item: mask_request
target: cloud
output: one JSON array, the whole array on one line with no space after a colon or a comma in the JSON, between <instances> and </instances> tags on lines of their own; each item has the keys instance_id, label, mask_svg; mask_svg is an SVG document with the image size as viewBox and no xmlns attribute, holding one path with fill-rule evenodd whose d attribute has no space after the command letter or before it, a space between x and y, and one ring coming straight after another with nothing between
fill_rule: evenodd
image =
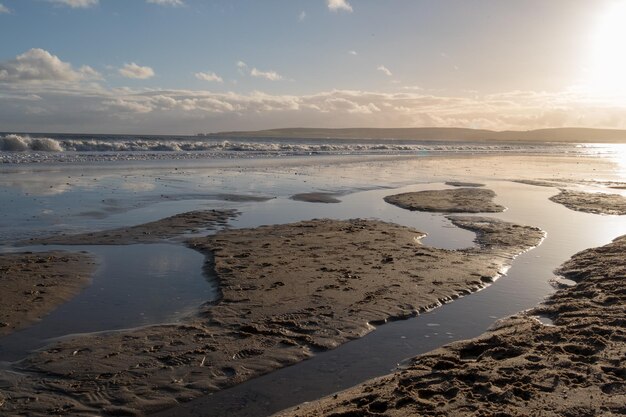
<instances>
[{"instance_id":1,"label":"cloud","mask_svg":"<svg viewBox=\"0 0 626 417\"><path fill-rule=\"evenodd\" d=\"M489 95L453 96L437 96L418 90L400 89L395 92L378 92L355 90L334 90L305 95L270 94L257 91L245 94L231 92L219 93L203 90L155 90L119 88L49 90L39 88L37 84L21 84L19 91L7 90L0 83L0 123L7 130L24 130L28 128L49 131L63 126L67 130L86 130L125 133L131 132L192 133L204 131L208 123L215 130L247 129L298 124L343 127L355 126L372 127L409 127L422 126L467 127L502 130L509 129L521 130L547 127L576 126L626 128L626 105L602 102L570 92L551 93L527 91L515 91ZM16 99L19 94L23 95L22 99Z\"/></svg>"},{"instance_id":2,"label":"cloud","mask_svg":"<svg viewBox=\"0 0 626 417\"><path fill-rule=\"evenodd\" d=\"M145 66L140 66L133 62L129 64L126 64L121 68L118 71L123 77L135 79L147 79L153 77L155 74L152 68Z\"/></svg>"},{"instance_id":3,"label":"cloud","mask_svg":"<svg viewBox=\"0 0 626 417\"><path fill-rule=\"evenodd\" d=\"M183 0L145 0L147 1L147 3L165 6L177 7L184 6L185 4Z\"/></svg>"},{"instance_id":4,"label":"cloud","mask_svg":"<svg viewBox=\"0 0 626 417\"><path fill-rule=\"evenodd\" d=\"M110 88L93 81L100 75L89 66L77 68L42 49L33 49L11 60L0 62L0 126L9 131L100 131L110 133L193 133L205 131L209 125L213 130L254 129L265 127L300 125L328 127L412 127L421 126L466 127L502 130L510 129L521 130L551 127L574 126L617 128L626 128L626 103L572 89L560 92L512 91L489 94L462 92L455 96L442 96L411 86L393 87L392 91L340 90L323 91L312 94L273 94L257 91L248 93L218 92L203 90L171 90L140 88ZM248 73L248 66L242 63L241 67Z\"/></svg>"},{"instance_id":5,"label":"cloud","mask_svg":"<svg viewBox=\"0 0 626 417\"><path fill-rule=\"evenodd\" d=\"M67 6L71 8L87 8L95 6L99 4L99 0L49 0L59 5Z\"/></svg>"},{"instance_id":6,"label":"cloud","mask_svg":"<svg viewBox=\"0 0 626 417\"><path fill-rule=\"evenodd\" d=\"M353 10L352 6L349 4L347 0L327 0L327 5L330 11L343 11L352 12Z\"/></svg>"},{"instance_id":7,"label":"cloud","mask_svg":"<svg viewBox=\"0 0 626 417\"><path fill-rule=\"evenodd\" d=\"M382 72L386 75L391 77L393 75L391 71L386 67L383 65L381 65L377 67L377 70Z\"/></svg>"},{"instance_id":8,"label":"cloud","mask_svg":"<svg viewBox=\"0 0 626 417\"><path fill-rule=\"evenodd\" d=\"M200 80L212 82L217 82L222 83L223 79L214 72L197 72L199 73L195 73L195 77Z\"/></svg>"},{"instance_id":9,"label":"cloud","mask_svg":"<svg viewBox=\"0 0 626 417\"><path fill-rule=\"evenodd\" d=\"M240 60L236 64L238 71L241 75L245 75L245 71L246 71L248 67L246 63Z\"/></svg>"},{"instance_id":10,"label":"cloud","mask_svg":"<svg viewBox=\"0 0 626 417\"><path fill-rule=\"evenodd\" d=\"M253 69L249 72L251 76L259 78L263 78L272 81L277 81L282 79L283 77L281 75L274 71L261 71L256 68L251 68Z\"/></svg>"},{"instance_id":11,"label":"cloud","mask_svg":"<svg viewBox=\"0 0 626 417\"><path fill-rule=\"evenodd\" d=\"M347 54L355 56L359 54L354 50L351 50L347 52L349 53Z\"/></svg>"},{"instance_id":12,"label":"cloud","mask_svg":"<svg viewBox=\"0 0 626 417\"><path fill-rule=\"evenodd\" d=\"M148 103L143 103L141 102L122 99L120 99L105 101L102 103L104 106L104 110L109 110L120 111L124 113L147 113L152 111L153 107Z\"/></svg>"},{"instance_id":13,"label":"cloud","mask_svg":"<svg viewBox=\"0 0 626 417\"><path fill-rule=\"evenodd\" d=\"M10 9L9 9L1 3L0 4L0 14L6 13L5 14L11 13Z\"/></svg>"},{"instance_id":14,"label":"cloud","mask_svg":"<svg viewBox=\"0 0 626 417\"><path fill-rule=\"evenodd\" d=\"M298 17L298 20L301 21L305 20L306 16L307 16L306 11L301 11L301 12Z\"/></svg>"},{"instance_id":15,"label":"cloud","mask_svg":"<svg viewBox=\"0 0 626 417\"><path fill-rule=\"evenodd\" d=\"M74 69L70 63L64 62L54 55L45 50L37 48L33 48L11 60L0 62L0 83L48 82L75 82L87 80L97 80L102 78L98 72L89 66L84 66L77 70Z\"/></svg>"}]
</instances>

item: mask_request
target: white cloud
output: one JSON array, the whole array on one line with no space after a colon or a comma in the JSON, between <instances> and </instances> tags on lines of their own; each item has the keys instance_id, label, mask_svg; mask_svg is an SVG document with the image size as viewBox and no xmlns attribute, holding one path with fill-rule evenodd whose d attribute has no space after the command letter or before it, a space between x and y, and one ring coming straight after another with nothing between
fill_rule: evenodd
<instances>
[{"instance_id":1,"label":"white cloud","mask_svg":"<svg viewBox=\"0 0 626 417\"><path fill-rule=\"evenodd\" d=\"M0 14L6 13L7 14L11 12L10 9L9 9L1 3L0 4Z\"/></svg>"},{"instance_id":2,"label":"white cloud","mask_svg":"<svg viewBox=\"0 0 626 417\"><path fill-rule=\"evenodd\" d=\"M128 88L108 88L91 81L100 75L90 67L76 68L45 51L33 49L9 61L0 62L0 125L6 130L34 130L97 131L123 133L192 133L204 131L210 126L212 130L255 129L261 126L311 125L318 126L409 127L422 126L467 127L501 130L523 130L549 127L572 126L626 128L626 103L594 97L577 90L554 92L514 91L483 95L477 92L461 93L457 96L439 96L412 86L396 87L391 92L348 90L334 90L304 95L272 94L256 91L245 94L232 92L218 93L205 90L171 90Z\"/></svg>"},{"instance_id":3,"label":"white cloud","mask_svg":"<svg viewBox=\"0 0 626 417\"><path fill-rule=\"evenodd\" d=\"M155 74L152 68L145 66L140 66L133 62L129 64L126 64L121 68L118 71L121 75L127 78L138 79L147 79L153 77Z\"/></svg>"},{"instance_id":4,"label":"white cloud","mask_svg":"<svg viewBox=\"0 0 626 417\"><path fill-rule=\"evenodd\" d=\"M120 111L124 113L147 113L152 111L153 107L148 103L144 103L137 101L126 100L120 98L120 99L104 101L102 104L105 106L104 110L111 110Z\"/></svg>"},{"instance_id":5,"label":"white cloud","mask_svg":"<svg viewBox=\"0 0 626 417\"><path fill-rule=\"evenodd\" d=\"M89 66L84 66L77 70L74 69L70 63L64 62L54 55L45 50L37 48L33 48L12 60L0 62L0 82L9 83L36 82L75 82L87 80L97 80L102 78L98 72Z\"/></svg>"},{"instance_id":6,"label":"white cloud","mask_svg":"<svg viewBox=\"0 0 626 417\"><path fill-rule=\"evenodd\" d=\"M382 72L387 76L391 76L393 75L391 71L386 67L383 65L379 65L381 66L377 67L377 70Z\"/></svg>"},{"instance_id":7,"label":"white cloud","mask_svg":"<svg viewBox=\"0 0 626 417\"><path fill-rule=\"evenodd\" d=\"M85 65L80 67L79 72L80 73L82 78L84 79L97 80L102 80L103 78L101 74L90 66Z\"/></svg>"},{"instance_id":8,"label":"white cloud","mask_svg":"<svg viewBox=\"0 0 626 417\"><path fill-rule=\"evenodd\" d=\"M301 12L298 17L298 20L301 21L305 20L306 16L307 16L306 11L301 11Z\"/></svg>"},{"instance_id":9,"label":"white cloud","mask_svg":"<svg viewBox=\"0 0 626 417\"><path fill-rule=\"evenodd\" d=\"M199 73L195 73L195 77L200 80L212 82L217 82L222 83L223 79L214 72L197 72Z\"/></svg>"},{"instance_id":10,"label":"white cloud","mask_svg":"<svg viewBox=\"0 0 626 417\"><path fill-rule=\"evenodd\" d=\"M73 8L87 8L95 6L99 4L99 0L49 0L56 4L61 5L67 6Z\"/></svg>"},{"instance_id":11,"label":"white cloud","mask_svg":"<svg viewBox=\"0 0 626 417\"><path fill-rule=\"evenodd\" d=\"M349 4L347 0L327 0L327 4L328 8L332 11L339 11L344 10L342 11L352 12L353 10L352 6Z\"/></svg>"},{"instance_id":12,"label":"white cloud","mask_svg":"<svg viewBox=\"0 0 626 417\"><path fill-rule=\"evenodd\" d=\"M354 50L351 50L347 52L349 53L347 54L355 56L359 54Z\"/></svg>"},{"instance_id":13,"label":"white cloud","mask_svg":"<svg viewBox=\"0 0 626 417\"><path fill-rule=\"evenodd\" d=\"M245 75L245 71L246 71L248 67L246 63L240 60L236 64L238 71L241 75Z\"/></svg>"},{"instance_id":14,"label":"white cloud","mask_svg":"<svg viewBox=\"0 0 626 417\"><path fill-rule=\"evenodd\" d=\"M183 0L147 0L147 3L159 5L164 6L168 6L177 7L184 6L185 4Z\"/></svg>"},{"instance_id":15,"label":"white cloud","mask_svg":"<svg viewBox=\"0 0 626 417\"><path fill-rule=\"evenodd\" d=\"M283 77L281 75L274 71L261 71L256 68L251 68L253 69L249 72L251 76L259 78L263 78L272 81L277 81L282 79Z\"/></svg>"}]
</instances>

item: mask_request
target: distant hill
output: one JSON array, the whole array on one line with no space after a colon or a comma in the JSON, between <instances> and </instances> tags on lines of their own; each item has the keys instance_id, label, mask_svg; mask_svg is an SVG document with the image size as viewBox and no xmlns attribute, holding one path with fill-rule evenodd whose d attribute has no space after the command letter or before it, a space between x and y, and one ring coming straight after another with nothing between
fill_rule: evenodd
<instances>
[{"instance_id":1,"label":"distant hill","mask_svg":"<svg viewBox=\"0 0 626 417\"><path fill-rule=\"evenodd\" d=\"M535 142L606 143L626 143L626 130L579 128L558 128L521 131L498 131L458 128L429 128L349 128L333 129L311 128L288 128L253 131L235 131L204 134L201 136L214 137L250 138L256 137L319 139L387 139L410 140L455 141L502 141Z\"/></svg>"}]
</instances>

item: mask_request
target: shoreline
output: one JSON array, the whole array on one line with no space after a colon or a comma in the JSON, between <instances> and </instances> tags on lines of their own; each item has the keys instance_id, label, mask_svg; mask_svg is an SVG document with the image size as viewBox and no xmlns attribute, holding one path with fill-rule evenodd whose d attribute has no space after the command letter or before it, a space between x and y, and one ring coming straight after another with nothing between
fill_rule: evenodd
<instances>
[{"instance_id":1,"label":"shoreline","mask_svg":"<svg viewBox=\"0 0 626 417\"><path fill-rule=\"evenodd\" d=\"M624 288L623 277L626 272L626 235L607 245L579 252L561 266L558 273L577 282L574 286L559 290L544 303L531 311L500 320L488 332L477 338L454 343L412 359L405 367L389 375L371 380L350 389L310 403L297 406L276 414L281 417L346 415L357 416L383 412L391 416L425 415L476 415L480 413L557 416L570 415L595 415L599 412L618 416L626 412L626 390L623 378L624 306ZM535 314L548 315L554 323L547 325L534 318Z\"/></svg>"},{"instance_id":2,"label":"shoreline","mask_svg":"<svg viewBox=\"0 0 626 417\"><path fill-rule=\"evenodd\" d=\"M28 252L0 254L0 293L2 293L2 302L0 306L0 338L30 325L76 295L90 283L91 277L96 265L95 260L89 254L61 251L34 252Z\"/></svg>"},{"instance_id":3,"label":"shoreline","mask_svg":"<svg viewBox=\"0 0 626 417\"><path fill-rule=\"evenodd\" d=\"M183 328L177 328L177 326L154 326L157 328L143 329L144 330L149 330L141 337L150 338L157 341L165 335L159 334L159 330L163 327L167 334L165 336L169 335L176 337L178 331L185 332L196 332L195 335L201 335L200 339L208 340L215 337L215 333L211 331L207 331L203 326L198 326L194 323ZM435 158L431 158L425 161L427 162L419 169L423 170L432 169L433 171L431 176L426 179L426 181L437 182L437 178L457 179L464 176L446 171L446 167L451 165L444 165L442 168L437 165L444 160ZM190 360L187 358L175 355L163 359L166 360L171 361L171 365L164 365L175 369L180 366L187 366L192 372L199 372L196 368L201 362L203 368L206 364L208 359L203 358L208 355L203 355L198 359L197 364L193 361L188 363L183 362ZM177 376L173 376L172 379L167 381L163 380L163 389L171 393L167 395L180 395L180 398L186 400L190 398L189 393L179 386L182 382L176 382L182 380ZM122 403L127 400L130 404L134 401L146 410L160 408L164 402L148 400L144 401L140 398L128 398L124 397ZM492 170L495 172L499 169L496 167L490 167L486 170L481 166L477 172L471 172L475 176L469 178L478 179L482 182L482 180L491 178L492 174L488 172ZM289 363L290 358L289 354L268 359L267 364L270 366L283 366ZM139 359L141 350L146 347L141 344L140 340L133 339L133 336L127 334L128 340L123 341L131 349L137 349ZM218 379L226 380L234 378L231 374L233 370L237 370L235 367L227 366L226 367L218 369ZM458 171L464 171L466 166L473 166L468 162L464 162L460 159L454 159L452 166ZM113 384L119 384L118 377L114 375L113 377L108 377L100 380L95 386L99 386L99 384L103 383L108 385ZM79 404L75 403L72 412L89 414L88 413L94 411ZM254 357L255 352L245 351L241 349L233 353L236 354L240 354L239 359L247 360L250 356ZM130 372L140 374L144 372L143 367L145 365L142 360L138 360L134 365L141 365L140 367ZM472 163L474 164L483 162L486 160L497 161L496 156L490 156L489 158L477 157L478 162L474 161ZM201 391L209 389L213 389L213 387L202 386L201 384L191 388L191 390ZM116 412L115 410L122 412L131 412L133 408L126 408L122 406L118 409L114 409L112 412ZM578 165L578 161L574 158L569 157L566 162L569 164L575 163L574 164ZM299 360L298 358L304 357L301 350L300 352L295 352L292 356ZM554 170L553 178L558 178L563 175L563 171L558 172ZM68 357L73 352L78 350L70 350L72 346L68 344L66 352ZM16 386L24 382L9 378L11 380L10 384L14 384ZM572 175L569 171L565 171L569 177L568 180L572 178L578 178L579 174ZM75 356L73 354L71 359L86 354L84 351L79 351ZM503 162L509 169L509 163L507 162L513 159L505 158L504 157ZM38 406L36 403L27 407L34 407L26 409L35 410ZM535 164L539 166L549 159L542 159L542 160ZM28 388L27 386L23 386L24 390L23 392L27 397ZM169 406L176 404L175 402L171 402L165 401L166 405ZM106 400L108 401L118 401L119 398L116 399L113 397ZM305 166L302 171L306 172L311 170ZM285 172L290 173L293 168L287 168ZM425 160L417 161L414 157L412 161L421 163ZM115 369L115 366L110 364L106 365L112 368L110 369ZM357 163L349 169L358 168ZM289 346L281 352L284 353L289 350ZM52 370L50 374L55 375L56 370ZM411 166L415 167L418 165L412 162ZM230 335L228 336L236 339L236 335ZM545 171L541 171L542 174L549 170L545 167ZM119 355L116 351L112 358ZM518 157L517 161L524 161L524 157L520 160ZM259 369L252 369L253 372L257 372ZM377 188L377 184L373 184L373 188ZM83 358L80 360L88 360L88 358ZM52 356L47 359L52 361ZM312 175L310 172L304 175ZM321 344L318 348L324 348ZM42 401L48 401L45 397ZM158 343L157 343L152 346L158 346ZM77 363L82 363L77 359ZM52 398L52 402L57 401ZM544 176L550 178L547 174ZM129 370L125 370L124 372L129 372ZM3 375L2 380L6 377ZM572 167L575 165L567 165ZM281 288L278 284L277 288ZM232 342L236 344L240 342ZM242 357L246 355L246 359ZM80 383L87 383L85 381ZM534 171L533 174L537 175ZM358 189L358 186L354 187ZM273 282L269 284L275 284ZM107 337L109 336L103 335L101 335ZM110 341L112 339L106 339ZM181 363L178 361L184 361ZM87 367L89 369L89 363ZM183 377L182 381L185 381ZM263 193L266 194L272 194L268 193Z\"/></svg>"},{"instance_id":4,"label":"shoreline","mask_svg":"<svg viewBox=\"0 0 626 417\"><path fill-rule=\"evenodd\" d=\"M31 355L14 366L28 378L4 375L13 387L9 392L20 399L37 386L39 402L4 404L7 410L27 410L36 415L68 401L74 414L92 413L95 408L109 413L130 412L153 412L307 358L317 351L329 349L372 331L371 325L410 317L483 287L497 277L502 267L519 253L538 244L543 235L539 230L484 218L452 218L459 226L479 232L477 239L481 247L458 252L420 246L414 239L420 232L387 223L364 220L343 221L317 220L295 224L223 231L213 236L192 239L189 245L207 254L214 253L215 270L220 280L221 300L213 305L205 305L197 315L176 325L159 325L127 332L93 335L59 342ZM98 400L79 394L96 380L110 381L114 374L116 390L105 390L103 397ZM300 273L316 282L309 289L293 292L292 269L302 261ZM382 274L395 277L399 285L388 294L378 277ZM322 265L313 257L301 257L298 253L317 253L325 259ZM407 276L403 272L417 255L419 262ZM354 244L360 255L355 257L344 250ZM255 269L259 270L236 277L232 271ZM363 256L371 260L371 267L363 268ZM248 275L262 277L253 285ZM294 259L283 259L290 252ZM458 281L460 269L466 271ZM279 270L261 272L269 267ZM491 246L491 237L499 243ZM209 256L208 269L213 262Z\"/></svg>"}]
</instances>

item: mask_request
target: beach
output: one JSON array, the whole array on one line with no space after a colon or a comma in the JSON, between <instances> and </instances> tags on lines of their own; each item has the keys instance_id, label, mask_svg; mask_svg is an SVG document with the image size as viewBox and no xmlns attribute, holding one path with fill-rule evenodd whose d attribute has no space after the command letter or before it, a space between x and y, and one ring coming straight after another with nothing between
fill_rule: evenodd
<instances>
[{"instance_id":1,"label":"beach","mask_svg":"<svg viewBox=\"0 0 626 417\"><path fill-rule=\"evenodd\" d=\"M0 254L0 265L3 300L0 310L0 337L29 325L74 296L89 283L91 274L95 267L95 261L85 253L52 252Z\"/></svg>"},{"instance_id":2,"label":"beach","mask_svg":"<svg viewBox=\"0 0 626 417\"><path fill-rule=\"evenodd\" d=\"M570 210L573 216L598 216L598 221L619 222L623 167L609 158L543 155L457 155L430 157L311 158L294 161L241 161L215 166L186 162L144 167L122 177L102 167L68 179L65 191L46 195L61 196L83 187L88 198L92 183L98 193L114 184L125 198L94 200L88 215L75 213L76 223L56 226L64 230L53 235L27 230L18 242L43 249L48 245L79 245L88 252L89 245L127 245L164 242L184 246L205 256L205 274L218 280L219 299L199 305L176 323L81 335L57 341L0 371L0 412L9 415L143 415L164 411L173 415L195 415L184 404L304 360L313 361L321 353L358 340L390 322L414 320L480 290L487 293L517 267L519 257L552 237L541 227ZM539 352L548 336L560 331L561 360L575 362L580 355L566 346L591 344L576 332L580 317L593 317L603 329L614 333L623 330L614 319L620 303L605 303L611 312L582 308L573 320L562 312L574 311L585 293L619 292L619 281L603 282L602 267L588 266L590 256L605 265L619 265L619 255L604 260L601 249L576 255L558 273L579 283L574 287L561 290L544 304L528 301L537 311L502 319L479 339L458 342L414 359L400 371L314 403L287 411L289 415L328 415L332 410L411 413L446 402L447 412L478 412L471 404L480 396L482 410L490 410L504 398L512 400L512 410L519 410L513 387L485 385L477 395L470 376L489 380L503 368L523 379L529 363L539 364L553 378L554 360ZM598 378L575 386L602 402L606 395L623 395L605 364L597 366ZM609 243L620 231L619 227L578 240L567 257L582 249ZM532 401L546 402L545 411L563 412L586 404L567 401L552 406L549 394L537 394ZM56 174L42 176L35 168L28 178L41 197ZM526 200L547 205L546 218L523 206ZM558 194L561 187L569 197L576 192L578 204L547 198ZM585 195L599 192L615 195L595 202L591 211ZM605 348L607 365L623 347L623 342ZM84 278L73 291L54 290L65 300L85 285ZM620 412L618 397L605 405L610 412ZM556 326L545 326L533 314L549 316ZM416 378L432 381L425 385L403 383ZM622 239L607 247L618 254ZM546 283L552 278L550 269L540 280ZM558 267L568 258L550 260ZM562 375L563 388L573 389ZM405 388L387 391L394 384ZM581 284L593 287L578 291ZM514 387L526 392L529 386Z\"/></svg>"},{"instance_id":3,"label":"beach","mask_svg":"<svg viewBox=\"0 0 626 417\"><path fill-rule=\"evenodd\" d=\"M626 239L625 235L607 245L577 253L559 269L558 273L577 282L574 286L560 290L539 307L528 312L498 321L489 332L478 338L453 344L413 359L402 370L313 403L299 406L277 415L284 416L349 416L379 414L403 416L410 415L468 415L542 415L546 416L621 415L626 411L626 386L624 382L624 276L626 265L623 255ZM540 321L535 315L549 318L550 322Z\"/></svg>"},{"instance_id":4,"label":"beach","mask_svg":"<svg viewBox=\"0 0 626 417\"><path fill-rule=\"evenodd\" d=\"M414 416L511 417L626 417L626 95L626 0L574 1L371 1L339 0L256 2L181 0L0 0L0 136L0 417L307 417Z\"/></svg>"}]
</instances>

